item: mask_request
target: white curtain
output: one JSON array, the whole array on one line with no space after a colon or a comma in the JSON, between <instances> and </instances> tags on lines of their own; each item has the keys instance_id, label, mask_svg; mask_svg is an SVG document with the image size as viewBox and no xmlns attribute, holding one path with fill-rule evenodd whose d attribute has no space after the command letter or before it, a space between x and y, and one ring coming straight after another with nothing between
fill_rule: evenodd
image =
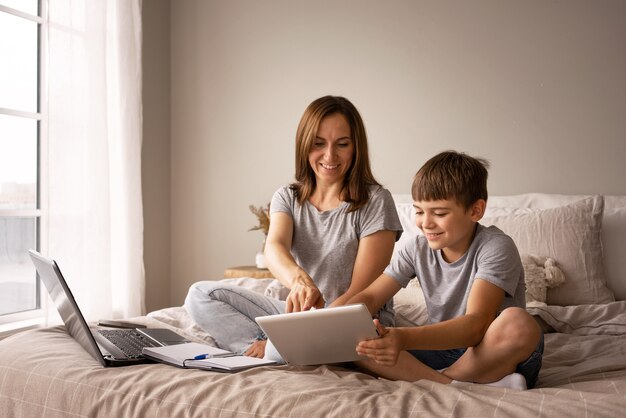
<instances>
[{"instance_id":1,"label":"white curtain","mask_svg":"<svg viewBox=\"0 0 626 418\"><path fill-rule=\"evenodd\" d=\"M43 161L48 163L43 171L42 180L47 193L41 197L48 221L42 225L42 251L57 261L87 320L137 316L145 313L144 291L145 281L143 262L143 223L141 189L142 104L141 99L141 0L108 0L104 1L64 0L50 0L48 14L48 113L47 144Z\"/></svg>"}]
</instances>

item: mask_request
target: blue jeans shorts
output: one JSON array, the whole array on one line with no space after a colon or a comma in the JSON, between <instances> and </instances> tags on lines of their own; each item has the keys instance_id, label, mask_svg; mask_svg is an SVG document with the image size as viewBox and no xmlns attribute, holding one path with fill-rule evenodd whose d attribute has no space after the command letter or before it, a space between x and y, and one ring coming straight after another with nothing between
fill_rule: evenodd
<instances>
[{"instance_id":1,"label":"blue jeans shorts","mask_svg":"<svg viewBox=\"0 0 626 418\"><path fill-rule=\"evenodd\" d=\"M436 370L438 370L449 367L454 363L465 353L466 349L452 349L448 350L409 350L409 353L426 365ZM540 340L534 352L524 361L517 365L515 372L521 374L525 377L528 389L532 389L536 384L542 364L542 359L544 348L544 336L542 332Z\"/></svg>"}]
</instances>

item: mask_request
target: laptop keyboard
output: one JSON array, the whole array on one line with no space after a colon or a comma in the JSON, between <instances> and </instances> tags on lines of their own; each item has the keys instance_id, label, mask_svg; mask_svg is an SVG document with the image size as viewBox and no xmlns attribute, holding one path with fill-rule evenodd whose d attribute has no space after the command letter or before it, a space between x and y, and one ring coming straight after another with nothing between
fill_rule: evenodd
<instances>
[{"instance_id":1,"label":"laptop keyboard","mask_svg":"<svg viewBox=\"0 0 626 418\"><path fill-rule=\"evenodd\" d=\"M116 329L115 330L101 329L96 332L98 332L112 343L130 358L137 358L141 357L143 347L154 347L159 345L152 340L145 336L135 330L125 329L120 330Z\"/></svg>"}]
</instances>

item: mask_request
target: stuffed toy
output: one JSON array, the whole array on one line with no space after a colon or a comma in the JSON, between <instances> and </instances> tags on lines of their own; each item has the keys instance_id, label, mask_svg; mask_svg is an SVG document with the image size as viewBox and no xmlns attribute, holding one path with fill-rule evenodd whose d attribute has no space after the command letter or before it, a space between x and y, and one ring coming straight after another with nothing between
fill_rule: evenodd
<instances>
[{"instance_id":1,"label":"stuffed toy","mask_svg":"<svg viewBox=\"0 0 626 418\"><path fill-rule=\"evenodd\" d=\"M525 293L527 306L546 306L547 289L556 287L564 283L565 277L562 271L557 265L556 261L552 258L532 255L521 255L521 260L525 275L526 292Z\"/></svg>"}]
</instances>

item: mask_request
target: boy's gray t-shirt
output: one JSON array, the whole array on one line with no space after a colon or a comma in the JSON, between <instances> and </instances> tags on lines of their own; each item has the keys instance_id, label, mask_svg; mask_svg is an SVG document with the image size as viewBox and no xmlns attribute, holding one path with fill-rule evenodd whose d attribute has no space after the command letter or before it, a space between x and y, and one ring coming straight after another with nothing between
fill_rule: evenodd
<instances>
[{"instance_id":1,"label":"boy's gray t-shirt","mask_svg":"<svg viewBox=\"0 0 626 418\"><path fill-rule=\"evenodd\" d=\"M478 223L476 234L467 252L459 260L448 264L443 258L440 250L434 250L429 247L427 240L422 234L410 240L398 251L384 273L393 278L404 288L412 278L417 277L424 295L430 323L436 323L464 315L466 310L467 300L474 280L478 278L488 281L504 290L505 297L500 310L513 306L525 308L525 289L524 274L518 250L512 239L495 226L485 227Z\"/></svg>"},{"instance_id":2,"label":"boy's gray t-shirt","mask_svg":"<svg viewBox=\"0 0 626 418\"><path fill-rule=\"evenodd\" d=\"M396 241L402 233L402 227L390 192L379 186L370 186L370 198L366 205L355 211L348 212L349 204L345 202L335 209L321 212L308 202L301 205L297 201L294 190L285 185L274 193L270 207L270 213L285 212L292 217L294 225L291 252L297 264L305 270L314 281L322 293L327 305L349 289L360 239L382 230L397 231Z\"/></svg>"}]
</instances>

